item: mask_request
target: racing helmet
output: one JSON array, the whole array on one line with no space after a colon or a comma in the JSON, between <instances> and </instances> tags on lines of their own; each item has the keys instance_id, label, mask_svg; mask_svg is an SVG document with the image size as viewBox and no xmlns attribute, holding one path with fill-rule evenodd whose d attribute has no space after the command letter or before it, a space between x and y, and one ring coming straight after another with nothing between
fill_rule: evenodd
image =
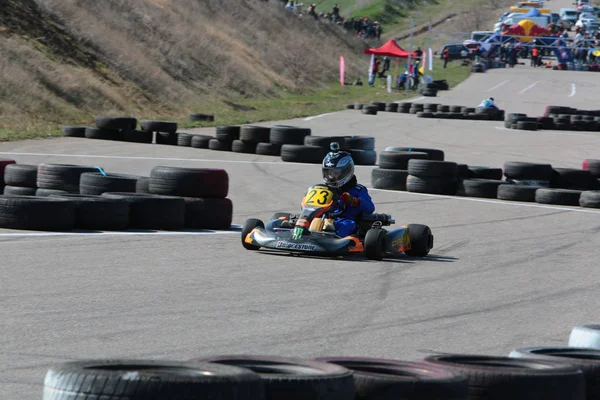
<instances>
[{"instance_id":1,"label":"racing helmet","mask_svg":"<svg viewBox=\"0 0 600 400\"><path fill-rule=\"evenodd\" d=\"M340 188L350 181L354 175L354 163L350 154L343 151L339 151L339 144L336 142L332 142L330 146L332 151L327 154L322 163L322 169L323 181L328 185Z\"/></svg>"}]
</instances>

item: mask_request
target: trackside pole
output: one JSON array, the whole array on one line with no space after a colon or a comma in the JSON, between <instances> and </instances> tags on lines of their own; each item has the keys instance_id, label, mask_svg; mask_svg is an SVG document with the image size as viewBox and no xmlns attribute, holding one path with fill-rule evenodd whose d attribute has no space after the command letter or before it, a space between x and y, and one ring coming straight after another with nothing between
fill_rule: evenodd
<instances>
[{"instance_id":1,"label":"trackside pole","mask_svg":"<svg viewBox=\"0 0 600 400\"><path fill-rule=\"evenodd\" d=\"M412 77L410 73L411 69L411 62L412 46L413 36L414 24L414 20L412 17L410 20L410 34L409 45L408 66L408 70L406 82L405 85L407 93L410 87L410 81Z\"/></svg>"}]
</instances>

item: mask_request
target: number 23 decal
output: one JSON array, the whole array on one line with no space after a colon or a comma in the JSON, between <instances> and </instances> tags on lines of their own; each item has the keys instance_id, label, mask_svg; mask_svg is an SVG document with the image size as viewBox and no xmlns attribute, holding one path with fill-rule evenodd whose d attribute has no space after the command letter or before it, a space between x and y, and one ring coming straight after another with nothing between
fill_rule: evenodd
<instances>
[{"instance_id":1,"label":"number 23 decal","mask_svg":"<svg viewBox=\"0 0 600 400\"><path fill-rule=\"evenodd\" d=\"M306 204L310 204L315 205L313 204L323 205L327 204L332 196L332 192L325 190L318 190L312 189L307 193L306 200Z\"/></svg>"}]
</instances>

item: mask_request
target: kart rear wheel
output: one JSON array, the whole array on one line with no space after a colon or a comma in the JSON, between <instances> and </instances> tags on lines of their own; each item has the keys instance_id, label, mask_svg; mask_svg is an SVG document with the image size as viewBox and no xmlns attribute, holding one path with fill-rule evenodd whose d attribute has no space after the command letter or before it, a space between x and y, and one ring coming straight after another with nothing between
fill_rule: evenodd
<instances>
[{"instance_id":1,"label":"kart rear wheel","mask_svg":"<svg viewBox=\"0 0 600 400\"><path fill-rule=\"evenodd\" d=\"M428 226L419 224L409 224L408 227L411 243L411 249L404 252L407 256L423 257L427 256L430 251L433 247L433 236L431 230Z\"/></svg>"},{"instance_id":2,"label":"kart rear wheel","mask_svg":"<svg viewBox=\"0 0 600 400\"><path fill-rule=\"evenodd\" d=\"M367 230L364 242L364 249L366 257L371 260L375 260L379 261L383 259L385 247L387 232L383 229L377 228Z\"/></svg>"},{"instance_id":3,"label":"kart rear wheel","mask_svg":"<svg viewBox=\"0 0 600 400\"><path fill-rule=\"evenodd\" d=\"M260 246L253 245L245 242L246 237L254 228L259 227L264 228L264 224L260 219L250 218L245 221L242 227L241 236L241 241L244 248L248 250L259 250Z\"/></svg>"}]
</instances>

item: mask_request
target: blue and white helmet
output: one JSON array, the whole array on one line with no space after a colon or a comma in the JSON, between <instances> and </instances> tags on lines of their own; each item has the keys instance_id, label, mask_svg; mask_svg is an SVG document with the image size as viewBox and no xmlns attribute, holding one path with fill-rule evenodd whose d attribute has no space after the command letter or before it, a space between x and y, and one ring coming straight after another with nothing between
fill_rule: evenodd
<instances>
[{"instance_id":1,"label":"blue and white helmet","mask_svg":"<svg viewBox=\"0 0 600 400\"><path fill-rule=\"evenodd\" d=\"M350 154L343 151L339 151L339 144L336 142L332 142L330 146L332 151L327 154L323 161L322 166L323 181L328 185L340 188L350 181L354 175L354 163Z\"/></svg>"}]
</instances>

